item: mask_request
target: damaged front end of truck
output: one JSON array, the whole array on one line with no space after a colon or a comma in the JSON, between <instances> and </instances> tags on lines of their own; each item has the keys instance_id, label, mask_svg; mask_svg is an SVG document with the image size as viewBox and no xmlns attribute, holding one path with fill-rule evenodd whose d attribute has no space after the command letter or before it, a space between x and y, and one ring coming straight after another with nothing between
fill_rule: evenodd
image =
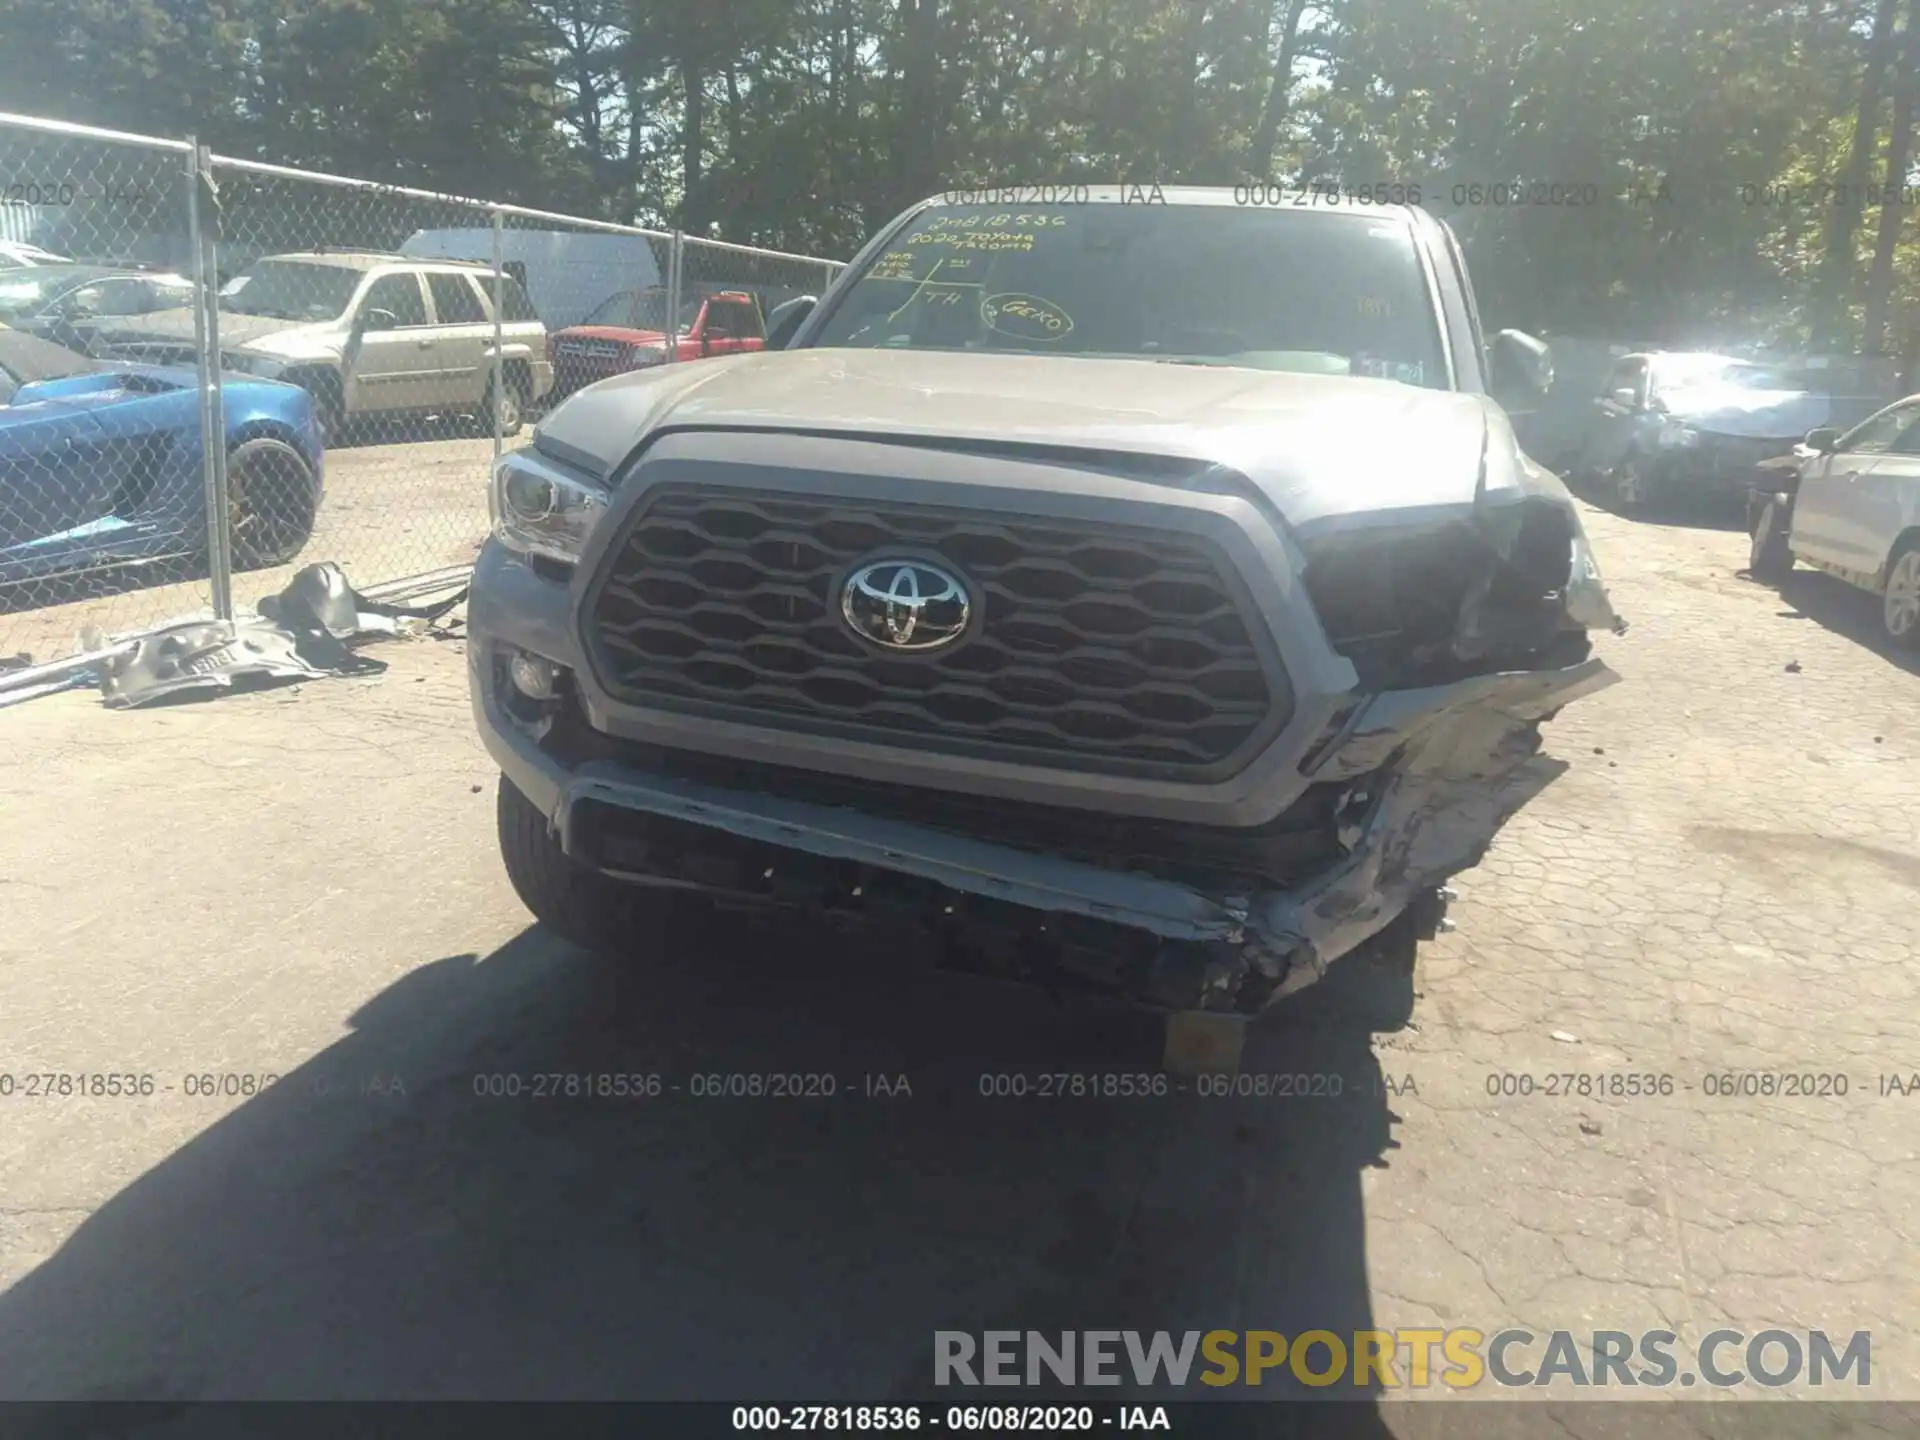
<instances>
[{"instance_id":1,"label":"damaged front end of truck","mask_svg":"<svg viewBox=\"0 0 1920 1440\"><path fill-rule=\"evenodd\" d=\"M1594 631L1619 628L1572 503L1552 477L1534 471L1455 504L1390 515L1347 515L1316 534L1273 523L1281 574L1261 604L1273 630L1295 623L1312 653L1290 655L1290 710L1228 812L1168 802L1177 788L1083 775L1077 795L997 779L990 767L936 776L938 741L915 762L893 747L871 765L826 759L835 737L825 726L767 743L764 726L731 731L729 718L675 731L632 721L609 676L606 638L627 646L655 624L669 649L683 638L666 576L719 576L767 550L767 537L828 546L839 528L901 524L911 509L890 500L842 496L809 531L799 509L714 486L714 501L678 501L670 477L653 502L643 461L587 550L567 627L583 637L578 668L556 665L531 695L514 681L517 648L488 642L508 617L522 625L540 581L525 559L488 548L475 583L473 666L483 734L511 783L540 809L573 863L624 883L821 914L906 917L937 938L944 963L1062 988L1089 988L1165 1010L1251 1015L1323 978L1332 962L1390 934L1436 929L1446 882L1479 861L1502 826L1554 773L1538 756L1541 722L1618 678L1592 651ZM825 616L843 568L830 556L805 573L742 576L742 614L772 593ZM1257 528L1225 470L1193 470L1179 487ZM929 528L920 554L960 553ZM713 640L673 664L713 665ZM898 496L906 481L893 479L873 495ZM674 448L664 441L650 452L665 466Z\"/></svg>"}]
</instances>

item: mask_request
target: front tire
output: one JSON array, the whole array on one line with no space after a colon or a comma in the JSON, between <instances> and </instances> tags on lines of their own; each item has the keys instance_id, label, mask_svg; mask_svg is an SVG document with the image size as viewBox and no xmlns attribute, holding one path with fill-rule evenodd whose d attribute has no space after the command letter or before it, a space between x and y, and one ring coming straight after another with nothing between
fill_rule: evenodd
<instances>
[{"instance_id":1,"label":"front tire","mask_svg":"<svg viewBox=\"0 0 1920 1440\"><path fill-rule=\"evenodd\" d=\"M1650 509L1651 490L1644 458L1637 452L1629 452L1613 469L1610 479L1612 493L1621 514L1631 516L1642 516Z\"/></svg>"},{"instance_id":2,"label":"front tire","mask_svg":"<svg viewBox=\"0 0 1920 1440\"><path fill-rule=\"evenodd\" d=\"M1889 561L1882 597L1882 627L1888 641L1899 649L1910 652L1920 651L1920 540L1909 539L1902 542Z\"/></svg>"},{"instance_id":3,"label":"front tire","mask_svg":"<svg viewBox=\"0 0 1920 1440\"><path fill-rule=\"evenodd\" d=\"M546 816L503 775L498 782L496 813L499 846L508 878L519 898L540 923L577 946L603 954L627 954L649 929L657 931L665 915L667 895L621 884L567 857Z\"/></svg>"},{"instance_id":4,"label":"front tire","mask_svg":"<svg viewBox=\"0 0 1920 1440\"><path fill-rule=\"evenodd\" d=\"M1756 582L1776 586L1784 582L1794 567L1795 558L1789 542L1788 517L1778 499L1768 499L1761 507L1753 525L1750 542L1749 573Z\"/></svg>"},{"instance_id":5,"label":"front tire","mask_svg":"<svg viewBox=\"0 0 1920 1440\"><path fill-rule=\"evenodd\" d=\"M236 445L228 455L228 514L232 558L235 569L252 570L285 563L296 557L311 539L316 519L317 500L314 473L303 455L286 441L262 436Z\"/></svg>"}]
</instances>

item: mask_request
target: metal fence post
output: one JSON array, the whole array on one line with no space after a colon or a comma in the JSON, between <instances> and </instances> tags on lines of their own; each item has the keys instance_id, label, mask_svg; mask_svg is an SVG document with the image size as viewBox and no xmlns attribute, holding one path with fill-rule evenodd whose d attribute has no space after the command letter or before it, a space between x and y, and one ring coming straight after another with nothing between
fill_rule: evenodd
<instances>
[{"instance_id":1,"label":"metal fence post","mask_svg":"<svg viewBox=\"0 0 1920 1440\"><path fill-rule=\"evenodd\" d=\"M668 269L667 308L667 347L665 359L670 364L678 359L679 326L678 321L681 294L684 245L682 232L676 228L671 234Z\"/></svg>"},{"instance_id":2,"label":"metal fence post","mask_svg":"<svg viewBox=\"0 0 1920 1440\"><path fill-rule=\"evenodd\" d=\"M503 450L504 441L501 399L504 395L503 332L503 314L506 299L503 251L503 212L496 208L491 215L492 264L494 273L493 300L493 349L491 369L491 383L493 399L491 421L494 459L498 460Z\"/></svg>"},{"instance_id":3,"label":"metal fence post","mask_svg":"<svg viewBox=\"0 0 1920 1440\"><path fill-rule=\"evenodd\" d=\"M534 306L562 329L578 324L611 296L651 287L644 304L667 302L671 361L703 353L689 338L689 318L709 290L746 291L765 305L836 283L843 268L823 258L419 188L388 185L216 152L198 139L143 135L0 111L0 174L26 175L51 202L0 206L0 232L79 255L139 254L166 246L186 280L187 334L140 316L114 317L97 338L115 359L186 366L199 399L172 437L179 453L201 446L197 503L167 511L168 538L181 542L130 586L76 598L67 570L9 591L19 602L0 607L0 653L68 654L75 631L131 637L208 606L229 627L238 617L241 550L254 559L250 515L262 501L274 509L269 529L293 550L347 565L363 592L391 599L393 586L452 584L469 562L486 517L473 492L409 488L404 505L390 499L420 463L400 414L422 409L449 420L484 403L473 391L390 408L349 378L359 446L336 433L322 513L277 502L301 499L287 475L240 469L228 447L225 343L235 344L235 396L254 368L248 338L226 319L223 264L240 272L267 258L333 249L399 252L418 261L464 261L478 278L490 262L499 289L518 288L494 306L491 362L468 380L519 398L518 362L508 365L504 341L523 324L506 316L506 302ZM31 487L25 499L0 493L0 510L29 541L60 540L69 523ZM331 412L341 401L324 372L302 369L313 403ZM489 416L491 466L511 447L504 414ZM75 558L72 576L117 564L112 552ZM601 365L588 362L561 384L596 379ZM508 220L525 255L509 257ZM472 306L445 292L460 314L473 318ZM439 296L416 296L434 316ZM404 283L395 297L410 314ZM530 346L541 326L525 323Z\"/></svg>"},{"instance_id":4,"label":"metal fence post","mask_svg":"<svg viewBox=\"0 0 1920 1440\"><path fill-rule=\"evenodd\" d=\"M195 344L199 386L208 561L212 607L218 620L233 622L231 527L219 342L217 243L219 214L210 153L190 135L186 180L191 269L195 300Z\"/></svg>"}]
</instances>

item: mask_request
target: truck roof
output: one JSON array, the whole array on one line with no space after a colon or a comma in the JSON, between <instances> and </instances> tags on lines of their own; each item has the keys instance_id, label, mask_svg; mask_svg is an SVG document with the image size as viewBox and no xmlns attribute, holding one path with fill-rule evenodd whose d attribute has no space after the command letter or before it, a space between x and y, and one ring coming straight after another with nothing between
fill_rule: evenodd
<instances>
[{"instance_id":1,"label":"truck roof","mask_svg":"<svg viewBox=\"0 0 1920 1440\"><path fill-rule=\"evenodd\" d=\"M958 187L927 197L919 208L971 207L989 205L1044 207L1082 204L1199 206L1286 211L1346 213L1390 219L1409 219L1426 212L1417 205L1373 203L1360 197L1358 190L1317 189L1311 183L1274 181L1215 187L1154 184L1069 183Z\"/></svg>"}]
</instances>

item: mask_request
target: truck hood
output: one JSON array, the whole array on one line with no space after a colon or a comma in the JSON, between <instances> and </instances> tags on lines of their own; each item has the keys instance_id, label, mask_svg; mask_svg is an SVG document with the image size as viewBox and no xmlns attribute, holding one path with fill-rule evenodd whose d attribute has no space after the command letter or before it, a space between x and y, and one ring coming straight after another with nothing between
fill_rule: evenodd
<instances>
[{"instance_id":1,"label":"truck hood","mask_svg":"<svg viewBox=\"0 0 1920 1440\"><path fill-rule=\"evenodd\" d=\"M1663 397L1667 411L1674 419L1713 434L1755 438L1800 438L1812 429L1828 424L1834 410L1828 396L1797 390L1758 390L1720 386L1691 388Z\"/></svg>"},{"instance_id":2,"label":"truck hood","mask_svg":"<svg viewBox=\"0 0 1920 1440\"><path fill-rule=\"evenodd\" d=\"M1504 412L1486 398L1375 379L1321 376L1137 360L893 350L810 349L749 355L638 372L592 385L564 403L535 430L540 449L609 481L649 433L665 428L743 428L876 435L1127 452L1220 465L1245 476L1262 490L1297 533L1408 521L1473 504L1483 491L1567 493L1558 479L1522 456Z\"/></svg>"},{"instance_id":3,"label":"truck hood","mask_svg":"<svg viewBox=\"0 0 1920 1440\"><path fill-rule=\"evenodd\" d=\"M608 325L576 325L554 332L555 340L567 340L578 339L612 341L637 345L664 346L665 336L658 331Z\"/></svg>"},{"instance_id":4,"label":"truck hood","mask_svg":"<svg viewBox=\"0 0 1920 1440\"><path fill-rule=\"evenodd\" d=\"M218 322L221 348L291 359L313 358L339 352L339 325L338 321L296 322L269 316L253 316L222 310ZM192 342L196 334L193 310L184 308L101 322L95 332L104 343L115 344L154 341L171 343Z\"/></svg>"},{"instance_id":5,"label":"truck hood","mask_svg":"<svg viewBox=\"0 0 1920 1440\"><path fill-rule=\"evenodd\" d=\"M28 383L17 388L11 404L48 403L76 412L118 405L130 399L196 387L199 379L194 371L178 367L107 363L90 372Z\"/></svg>"}]
</instances>

